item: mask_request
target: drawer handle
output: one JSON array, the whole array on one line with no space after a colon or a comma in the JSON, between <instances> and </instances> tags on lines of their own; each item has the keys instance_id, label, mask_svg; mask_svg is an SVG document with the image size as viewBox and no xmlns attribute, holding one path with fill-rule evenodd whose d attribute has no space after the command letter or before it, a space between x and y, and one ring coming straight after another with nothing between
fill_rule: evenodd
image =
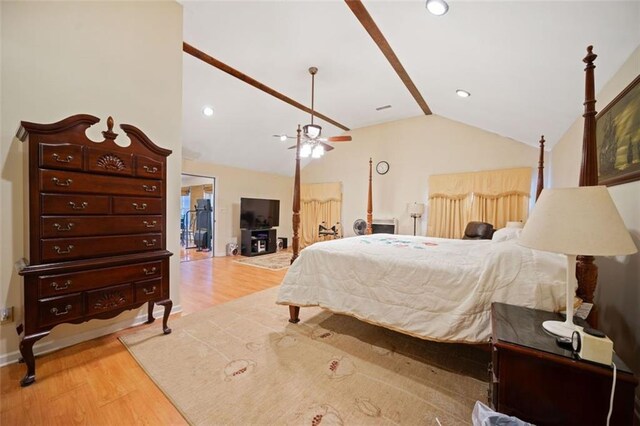
<instances>
[{"instance_id":1,"label":"drawer handle","mask_svg":"<svg viewBox=\"0 0 640 426\"><path fill-rule=\"evenodd\" d=\"M156 290L156 286L154 285L151 289L151 290L146 289L148 288L143 288L143 292L147 295L149 295L154 294Z\"/></svg>"},{"instance_id":2,"label":"drawer handle","mask_svg":"<svg viewBox=\"0 0 640 426\"><path fill-rule=\"evenodd\" d=\"M148 240L143 240L143 244L144 243L146 247L151 247L155 246L156 242L156 239L152 239L150 243Z\"/></svg>"},{"instance_id":3,"label":"drawer handle","mask_svg":"<svg viewBox=\"0 0 640 426\"><path fill-rule=\"evenodd\" d=\"M58 316L60 316L68 314L72 308L72 306L73 305L69 304L65 306L65 310L63 311L59 311L57 307L51 308L50 312L55 315Z\"/></svg>"},{"instance_id":4,"label":"drawer handle","mask_svg":"<svg viewBox=\"0 0 640 426\"><path fill-rule=\"evenodd\" d=\"M150 186L146 185L142 185L145 191L148 192L155 192L157 188L155 185Z\"/></svg>"},{"instance_id":5,"label":"drawer handle","mask_svg":"<svg viewBox=\"0 0 640 426\"><path fill-rule=\"evenodd\" d=\"M69 203L72 209L77 210L84 210L88 206L88 202L81 202L78 206L75 202L71 201Z\"/></svg>"},{"instance_id":6,"label":"drawer handle","mask_svg":"<svg viewBox=\"0 0 640 426\"><path fill-rule=\"evenodd\" d=\"M149 271L147 268L143 268L145 275L152 275L156 273L157 269L156 267L152 267Z\"/></svg>"},{"instance_id":7,"label":"drawer handle","mask_svg":"<svg viewBox=\"0 0 640 426\"><path fill-rule=\"evenodd\" d=\"M135 209L136 210L145 210L147 208L147 204L142 202L140 206L138 203L132 203L132 205Z\"/></svg>"},{"instance_id":8,"label":"drawer handle","mask_svg":"<svg viewBox=\"0 0 640 426\"><path fill-rule=\"evenodd\" d=\"M54 177L53 176L52 180L56 186L66 187L70 186L73 181L71 180L73 179L67 179L64 181L60 181L58 178Z\"/></svg>"},{"instance_id":9,"label":"drawer handle","mask_svg":"<svg viewBox=\"0 0 640 426\"><path fill-rule=\"evenodd\" d=\"M59 291L64 290L69 288L71 284L71 280L68 280L64 282L62 286L60 286L57 282L53 282L49 285L56 291Z\"/></svg>"},{"instance_id":10,"label":"drawer handle","mask_svg":"<svg viewBox=\"0 0 640 426\"><path fill-rule=\"evenodd\" d=\"M58 246L54 246L53 249L58 254L67 254L71 252L74 247L73 245L68 245L66 249L64 250L63 250Z\"/></svg>"},{"instance_id":11,"label":"drawer handle","mask_svg":"<svg viewBox=\"0 0 640 426\"><path fill-rule=\"evenodd\" d=\"M155 228L157 221L156 222L155 220L150 223L146 221L143 221L143 225L144 224L146 228Z\"/></svg>"},{"instance_id":12,"label":"drawer handle","mask_svg":"<svg viewBox=\"0 0 640 426\"><path fill-rule=\"evenodd\" d=\"M159 170L158 169L157 167L150 167L146 165L143 166L143 167L146 172L149 173L155 173Z\"/></svg>"},{"instance_id":13,"label":"drawer handle","mask_svg":"<svg viewBox=\"0 0 640 426\"><path fill-rule=\"evenodd\" d=\"M55 159L56 162L63 163L68 163L72 161L74 157L72 155L68 155L65 159L61 158L60 157L57 153L55 153L51 156Z\"/></svg>"},{"instance_id":14,"label":"drawer handle","mask_svg":"<svg viewBox=\"0 0 640 426\"><path fill-rule=\"evenodd\" d=\"M69 222L66 227L67 228L63 228L61 224L57 223L54 223L53 225L56 229L58 231L64 232L68 231L72 231L71 230L75 223Z\"/></svg>"}]
</instances>

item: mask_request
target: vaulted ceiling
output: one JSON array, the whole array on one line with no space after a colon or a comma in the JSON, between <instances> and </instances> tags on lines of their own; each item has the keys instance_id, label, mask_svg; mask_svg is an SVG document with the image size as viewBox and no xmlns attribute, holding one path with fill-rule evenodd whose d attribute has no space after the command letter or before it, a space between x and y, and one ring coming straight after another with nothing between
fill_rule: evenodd
<instances>
[{"instance_id":1,"label":"vaulted ceiling","mask_svg":"<svg viewBox=\"0 0 640 426\"><path fill-rule=\"evenodd\" d=\"M424 1L366 1L362 2L433 113L534 145L543 132L551 148L582 112L583 90L583 58L590 43L597 54L596 89L600 90L640 43L640 2L587 1L583 2L499 1L451 2L448 14L438 17L426 12ZM184 41L263 84L303 104L311 106L309 66L317 66L315 109L352 129L425 114L403 82L345 2L337 1L184 2ZM293 173L293 150L271 135L284 133L294 135L297 124L308 124L310 115L190 55L184 54L183 93L183 142L185 158L288 175ZM320 120L324 136L342 135L343 130ZM213 106L213 117L205 117L201 112L204 105ZM463 99L454 94L458 88L471 92L471 97ZM393 108L375 111L386 104Z\"/></svg>"}]
</instances>

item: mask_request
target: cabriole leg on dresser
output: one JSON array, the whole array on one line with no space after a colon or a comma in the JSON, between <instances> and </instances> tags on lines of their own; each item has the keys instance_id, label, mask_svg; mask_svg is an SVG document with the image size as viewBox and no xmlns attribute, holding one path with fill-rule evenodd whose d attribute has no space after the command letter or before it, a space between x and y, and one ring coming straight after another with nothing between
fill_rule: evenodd
<instances>
[{"instance_id":1,"label":"cabriole leg on dresser","mask_svg":"<svg viewBox=\"0 0 640 426\"><path fill-rule=\"evenodd\" d=\"M26 336L21 341L19 347L22 358L27 367L27 371L23 379L21 379L20 384L23 387L28 386L35 382L35 358L33 352L33 344L50 333L46 332L46 333Z\"/></svg>"},{"instance_id":2,"label":"cabriole leg on dresser","mask_svg":"<svg viewBox=\"0 0 640 426\"><path fill-rule=\"evenodd\" d=\"M149 324L154 322L155 320L154 315L153 317L154 303L153 301L149 301L148 304L148 318L147 323Z\"/></svg>"},{"instance_id":3,"label":"cabriole leg on dresser","mask_svg":"<svg viewBox=\"0 0 640 426\"><path fill-rule=\"evenodd\" d=\"M163 323L163 330L164 334L169 334L172 330L167 325L168 320L172 307L172 301L169 299L166 300L158 302L155 302L159 305L164 306Z\"/></svg>"}]
</instances>

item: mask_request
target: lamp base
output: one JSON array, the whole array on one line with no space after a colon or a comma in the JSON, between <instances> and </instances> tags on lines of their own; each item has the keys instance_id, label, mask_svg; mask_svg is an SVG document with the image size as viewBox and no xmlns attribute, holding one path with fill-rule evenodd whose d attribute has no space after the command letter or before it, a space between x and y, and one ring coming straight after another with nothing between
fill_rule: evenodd
<instances>
[{"instance_id":1,"label":"lamp base","mask_svg":"<svg viewBox=\"0 0 640 426\"><path fill-rule=\"evenodd\" d=\"M555 335L565 337L572 337L573 331L576 331L576 326L572 322L562 321L545 321L542 325L545 330Z\"/></svg>"}]
</instances>

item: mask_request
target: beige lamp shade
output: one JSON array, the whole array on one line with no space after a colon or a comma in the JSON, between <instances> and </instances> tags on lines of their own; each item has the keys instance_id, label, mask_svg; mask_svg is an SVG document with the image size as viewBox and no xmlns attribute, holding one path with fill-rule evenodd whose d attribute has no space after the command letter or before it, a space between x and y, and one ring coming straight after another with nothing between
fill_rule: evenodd
<instances>
[{"instance_id":1,"label":"beige lamp shade","mask_svg":"<svg viewBox=\"0 0 640 426\"><path fill-rule=\"evenodd\" d=\"M424 213L425 205L422 203L415 202L409 204L408 209L410 215L419 217Z\"/></svg>"},{"instance_id":2,"label":"beige lamp shade","mask_svg":"<svg viewBox=\"0 0 640 426\"><path fill-rule=\"evenodd\" d=\"M544 189L525 225L519 240L519 244L534 249L572 255L611 256L633 254L637 249L606 187L601 185L588 187Z\"/></svg>"}]
</instances>

